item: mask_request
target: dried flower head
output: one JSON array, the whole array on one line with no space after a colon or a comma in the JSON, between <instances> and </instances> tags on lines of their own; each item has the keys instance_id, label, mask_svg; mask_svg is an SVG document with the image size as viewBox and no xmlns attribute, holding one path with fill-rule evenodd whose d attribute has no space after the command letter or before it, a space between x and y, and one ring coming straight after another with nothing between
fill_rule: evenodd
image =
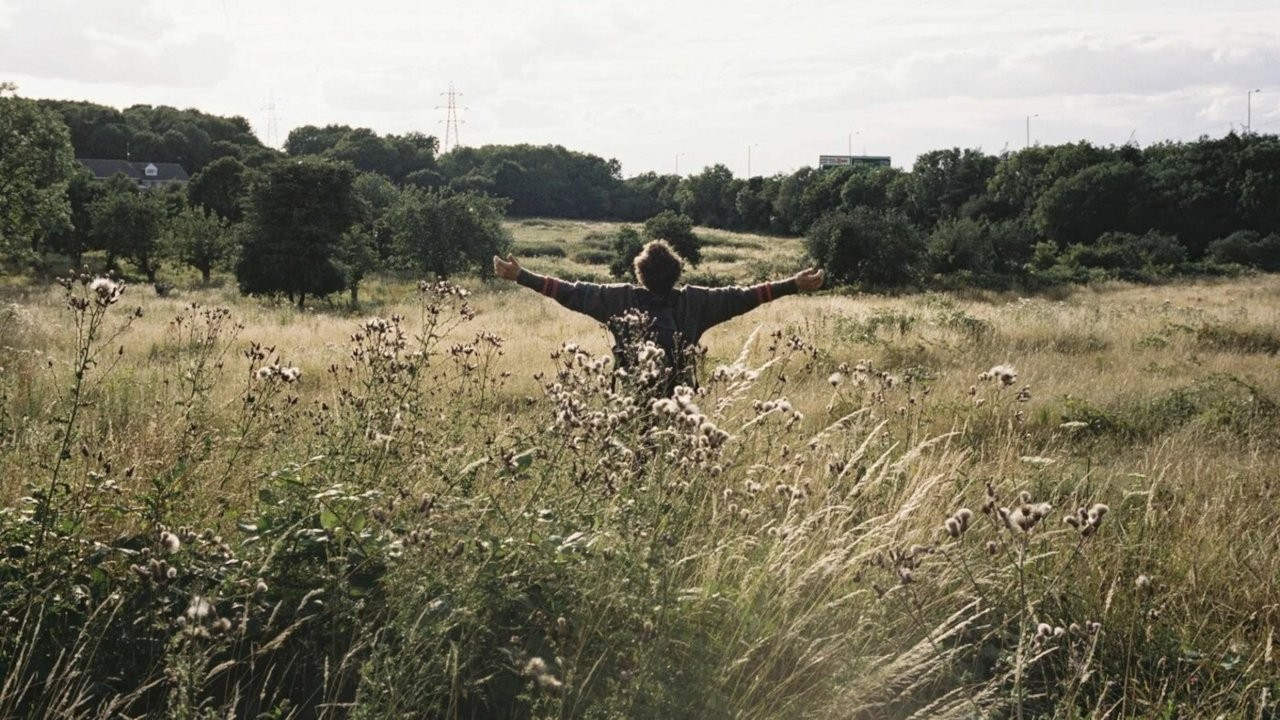
<instances>
[{"instance_id":1,"label":"dried flower head","mask_svg":"<svg viewBox=\"0 0 1280 720\"><path fill-rule=\"evenodd\" d=\"M1012 366L1005 364L1001 364L995 366L979 375L979 379L983 381L996 381L1001 387L1013 385L1016 381L1018 376L1017 372Z\"/></svg>"},{"instance_id":2,"label":"dried flower head","mask_svg":"<svg viewBox=\"0 0 1280 720\"><path fill-rule=\"evenodd\" d=\"M159 541L162 548L166 553L172 554L178 552L181 546L180 540L178 536L168 531L164 531L160 533Z\"/></svg>"},{"instance_id":3,"label":"dried flower head","mask_svg":"<svg viewBox=\"0 0 1280 720\"><path fill-rule=\"evenodd\" d=\"M188 608L185 613L186 618L191 621L200 621L205 619L213 613L213 605L201 596L197 595L192 597Z\"/></svg>"},{"instance_id":4,"label":"dried flower head","mask_svg":"<svg viewBox=\"0 0 1280 720\"><path fill-rule=\"evenodd\" d=\"M960 524L955 517L948 517L944 523L944 527L948 535L953 538L959 538L961 534Z\"/></svg>"}]
</instances>

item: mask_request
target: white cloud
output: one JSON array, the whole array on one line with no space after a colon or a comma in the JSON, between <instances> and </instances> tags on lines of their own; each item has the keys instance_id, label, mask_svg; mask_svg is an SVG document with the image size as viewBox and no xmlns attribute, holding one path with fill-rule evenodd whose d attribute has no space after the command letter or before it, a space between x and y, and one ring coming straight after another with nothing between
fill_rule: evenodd
<instances>
[{"instance_id":1,"label":"white cloud","mask_svg":"<svg viewBox=\"0 0 1280 720\"><path fill-rule=\"evenodd\" d=\"M0 65L28 97L55 94L115 104L164 103L244 115L265 128L267 94L276 96L281 138L294 125L342 123L388 132L421 131L442 135L443 93L452 81L463 94L462 137L467 144L528 142L557 144L622 160L626 174L671 170L678 152L682 172L720 161L744 173L746 146L754 142L753 171L769 173L814 162L818 153L844 151L849 133L859 132L852 145L908 165L918 153L939 147L978 146L993 152L1025 142L1025 115L1034 113L1033 140L1123 142L1133 130L1143 143L1244 122L1244 88L1264 88L1254 105L1255 126L1280 120L1280 87L1268 88L1280 59L1280 8L1267 0L1223 0L1210 9L1195 0L1135 0L1086 8L1043 0L918 0L910 4L849 0L734 0L569 3L555 0L474 0L449 6L404 0L353 3L346 0L218 0L202 4L151 0L5 0L0 7Z\"/></svg>"},{"instance_id":2,"label":"white cloud","mask_svg":"<svg viewBox=\"0 0 1280 720\"><path fill-rule=\"evenodd\" d=\"M226 38L207 32L182 32L162 5L154 3L137 3L124 0L97 0L91 3L77 3L66 0L19 0L3 18L5 43L0 44L0 66L24 75L56 79L72 79L86 83L114 83L141 86L210 86L230 73L233 45Z\"/></svg>"}]
</instances>

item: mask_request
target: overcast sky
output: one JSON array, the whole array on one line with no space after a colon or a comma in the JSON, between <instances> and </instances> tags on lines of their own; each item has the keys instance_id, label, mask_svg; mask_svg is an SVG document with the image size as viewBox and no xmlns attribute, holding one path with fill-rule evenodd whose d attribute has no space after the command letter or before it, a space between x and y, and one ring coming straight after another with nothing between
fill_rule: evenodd
<instances>
[{"instance_id":1,"label":"overcast sky","mask_svg":"<svg viewBox=\"0 0 1280 720\"><path fill-rule=\"evenodd\" d=\"M913 2L714 0L565 0L347 1L295 0L0 0L0 79L16 82L22 96L89 100L122 108L134 104L163 104L245 116L266 143L273 96L279 146L295 125L340 123L397 133L416 130L444 138L444 93L452 82L459 92L462 144L552 143L620 160L625 177L652 170L687 174L719 161L742 177L750 154L752 174L770 174L816 163L818 154L889 154L897 166L909 167L920 152L945 147L978 147L990 153L1024 146L1029 114L1031 142L1053 144L1084 139L1103 145L1220 136L1246 122L1247 91L1253 89L1253 129L1280 133L1280 1L1216 0L1211 10L1191 0L920 0Z\"/></svg>"}]
</instances>

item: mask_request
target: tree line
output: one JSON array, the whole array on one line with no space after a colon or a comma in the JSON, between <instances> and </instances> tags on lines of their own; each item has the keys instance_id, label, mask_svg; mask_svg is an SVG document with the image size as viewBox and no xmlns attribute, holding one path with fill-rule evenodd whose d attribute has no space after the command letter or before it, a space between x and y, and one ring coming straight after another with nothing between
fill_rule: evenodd
<instances>
[{"instance_id":1,"label":"tree line","mask_svg":"<svg viewBox=\"0 0 1280 720\"><path fill-rule=\"evenodd\" d=\"M1238 134L1186 143L1102 147L1082 142L990 155L976 149L939 149L919 155L910 171L891 167L806 168L767 177L736 178L723 164L686 176L647 173L623 179L619 162L557 146L481 146L439 154L437 138L419 133L386 134L347 125L301 126L290 133L281 152L261 145L244 119L142 104L120 111L93 103L25 100L6 85L0 95L0 249L8 259L63 255L78 263L84 251L103 251L109 267L124 258L151 280L163 261L192 265L207 279L218 266L235 269L244 292L278 292L298 300L348 289L355 297L360 279L375 268L446 274L485 269L484 257L510 245L499 224L504 215L643 222L659 218L645 235L685 237L691 225L805 237L811 254L838 281L872 287L975 284L1002 287L1117 277L1141 280L1181 273L1220 272L1243 266L1280 271L1280 137ZM122 158L183 163L193 175L183 191L141 192L123 177L95 182L72 157ZM640 236L623 230L614 245L620 258L635 251Z\"/></svg>"}]
</instances>

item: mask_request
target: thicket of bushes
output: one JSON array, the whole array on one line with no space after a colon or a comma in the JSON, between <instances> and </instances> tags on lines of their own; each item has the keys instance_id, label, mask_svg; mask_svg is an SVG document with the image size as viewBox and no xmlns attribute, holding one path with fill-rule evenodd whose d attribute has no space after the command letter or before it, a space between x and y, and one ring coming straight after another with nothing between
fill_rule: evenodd
<instances>
[{"instance_id":1,"label":"thicket of bushes","mask_svg":"<svg viewBox=\"0 0 1280 720\"><path fill-rule=\"evenodd\" d=\"M942 149L921 154L910 169L855 166L819 170L811 167L769 177L737 178L721 164L684 177L647 173L624 179L618 162L553 146L514 145L456 149L438 158L436 138L418 134L381 136L365 128L303 126L291 132L283 154L262 148L246 131L243 120L142 105L120 112L92 104L40 101L41 110L63 125L77 156L118 157L124 138L162 158L188 162L195 173L188 194L191 203L235 226L259 175L277 159L291 158L338 164L355 170L364 230L339 262L352 269L344 282L355 288L363 265L392 267L387 210L399 192L424 191L447 196L499 198L484 205L517 215L664 223L677 217L705 227L806 236L813 254L842 281L868 287L939 286L1030 287L1105 278L1152 281L1175 275L1231 273L1247 267L1270 272L1280 267L1280 137L1251 134L1147 146L1098 147L1086 142L1033 147L996 156L974 149ZM33 252L56 252L77 257L88 248L105 249L111 257L130 257L150 277L154 258L140 246L155 243L159 231L131 232L132 246L95 224L121 225L89 210L102 193L82 177L72 180L64 216L29 224ZM627 265L628 242L621 239L612 259L619 268ZM451 249L464 256L469 241Z\"/></svg>"}]
</instances>

